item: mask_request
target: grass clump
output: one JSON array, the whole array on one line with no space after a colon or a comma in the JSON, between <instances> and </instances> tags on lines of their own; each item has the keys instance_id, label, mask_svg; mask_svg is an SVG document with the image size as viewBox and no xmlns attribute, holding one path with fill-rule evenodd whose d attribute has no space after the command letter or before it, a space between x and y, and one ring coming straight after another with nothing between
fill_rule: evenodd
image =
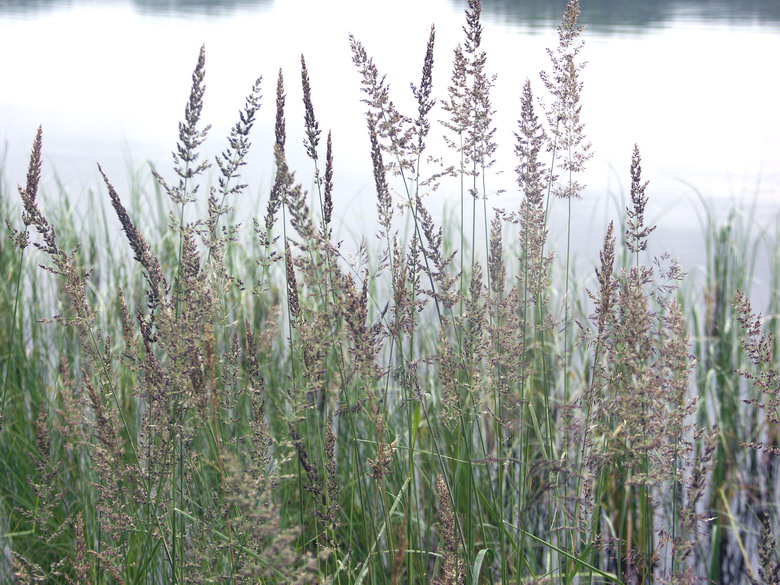
<instances>
[{"instance_id":1,"label":"grass clump","mask_svg":"<svg viewBox=\"0 0 780 585\"><path fill-rule=\"evenodd\" d=\"M547 104L539 117L530 79L523 86L514 150L520 203L516 210L487 210L488 179L496 147L486 54L481 48L480 2L469 0L463 44L455 49L450 85L441 103L450 157L431 154L435 29L430 30L419 85L411 84L417 112L406 116L394 105L388 84L360 40L349 38L364 97L368 142L377 197L377 245L362 244L350 261L333 238L334 192L333 131L323 147L305 58L301 56L305 149L312 163L316 211L287 162L285 78L280 70L275 91L275 175L264 213L247 233L233 222L246 188L239 176L250 152L250 133L261 108L262 79L254 83L217 163L217 186L206 187L201 149L210 129L201 119L205 88L205 49L199 54L173 160L174 182L153 174L170 210L164 234L153 240L101 169L105 190L136 265L93 278L93 257L67 244L74 237L44 213L38 196L43 132L36 134L26 186L20 188L22 229L4 199L12 240L0 246L0 258L10 276L2 290L2 429L0 433L0 581L11 583L602 583L777 582L775 484L778 421L776 351L769 333L741 294L734 297L736 314L726 307L736 290L717 277L718 310L702 314L685 298L681 266L665 255L647 261L646 189L638 146L630 156L631 201L620 237L609 223L586 303L578 303L568 239L560 283L547 228L556 196L566 201L568 224L583 187L576 179L592 154L580 118L583 64L577 0L568 2L548 73L541 78ZM425 196L459 184L460 222L453 234L436 225ZM744 327L743 354L721 354L733 331L717 326L730 318ZM33 277L33 261L52 274L57 297L49 303ZM722 414L737 404L753 426ZM56 314L46 326L35 322L50 305ZM119 255L114 242L105 241L102 254ZM193 207L200 196L208 202L201 218ZM697 363L691 348L707 350ZM737 389L746 406L725 390Z\"/></svg>"}]
</instances>

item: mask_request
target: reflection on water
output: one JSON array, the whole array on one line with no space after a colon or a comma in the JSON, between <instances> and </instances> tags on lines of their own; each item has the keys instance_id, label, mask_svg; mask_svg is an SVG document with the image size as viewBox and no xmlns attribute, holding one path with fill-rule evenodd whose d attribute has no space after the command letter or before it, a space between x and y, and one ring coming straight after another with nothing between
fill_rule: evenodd
<instances>
[{"instance_id":1,"label":"reflection on water","mask_svg":"<svg viewBox=\"0 0 780 585\"><path fill-rule=\"evenodd\" d=\"M272 4L274 0L133 0L133 5L139 12L149 14L168 14L181 16L205 14L210 15L228 15L237 10L256 7L261 7Z\"/></svg>"},{"instance_id":2,"label":"reflection on water","mask_svg":"<svg viewBox=\"0 0 780 585\"><path fill-rule=\"evenodd\" d=\"M21 15L29 13L34 13L43 11L72 5L72 0L0 0L0 14L13 16L17 14Z\"/></svg>"},{"instance_id":3,"label":"reflection on water","mask_svg":"<svg viewBox=\"0 0 780 585\"><path fill-rule=\"evenodd\" d=\"M718 22L742 25L753 24L764 26L780 27L780 0L619 0L582 0L581 24L600 30L628 30L638 32L664 27L681 18L704 22ZM558 23L568 0L482 0L484 16L532 29L547 28ZM133 6L142 14L201 15L227 15L237 10L272 5L275 0L131 0ZM74 0L0 0L0 13L19 14L71 6ZM465 8L465 0L449 0L455 9ZM278 0L281 5L285 0Z\"/></svg>"},{"instance_id":4,"label":"reflection on water","mask_svg":"<svg viewBox=\"0 0 780 585\"><path fill-rule=\"evenodd\" d=\"M255 7L261 7L272 4L274 0L132 0L132 6L141 14L167 14L180 16L213 15L228 15L237 10ZM0 0L0 14L6 14L10 15L40 12L47 10L59 9L72 6L74 0Z\"/></svg>"},{"instance_id":5,"label":"reflection on water","mask_svg":"<svg viewBox=\"0 0 780 585\"><path fill-rule=\"evenodd\" d=\"M619 0L582 0L581 23L591 29L605 32L619 30L639 33L669 26L674 22L683 19L700 22L725 23L740 25L751 24L780 27L780 0ZM484 16L531 29L542 28L546 29L557 24L566 5L566 0L482 0ZM450 0L456 5L464 4L462 0Z\"/></svg>"}]
</instances>

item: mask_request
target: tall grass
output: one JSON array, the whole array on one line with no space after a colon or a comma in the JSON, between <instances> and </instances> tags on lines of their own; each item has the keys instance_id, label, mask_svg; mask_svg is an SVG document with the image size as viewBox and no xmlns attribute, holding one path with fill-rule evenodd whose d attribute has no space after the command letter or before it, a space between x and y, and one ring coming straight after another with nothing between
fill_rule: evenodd
<instances>
[{"instance_id":1,"label":"tall grass","mask_svg":"<svg viewBox=\"0 0 780 585\"><path fill-rule=\"evenodd\" d=\"M275 177L264 211L249 230L240 227L241 170L248 158L252 126L260 110L261 79L253 85L223 152L216 158L218 184L207 186L201 149L210 129L202 119L207 56L200 50L172 164L173 181L155 169L156 192L169 208L167 218L140 218L103 173L113 217L85 235L61 213L45 213L38 189L45 135L36 134L26 185L19 187L22 214L3 196L11 238L0 243L0 262L8 277L1 291L2 423L0 443L0 581L10 583L320 583L361 584L442 583L779 583L775 553L778 433L776 295L765 324L740 292L750 284L750 238L737 221L707 227L706 303L698 304L680 266L667 255L648 260L643 253L654 228L644 223L649 184L642 177L639 147L626 155L632 202L608 227L592 279L574 273L569 242L560 273L546 232L556 195L564 200L570 226L581 188L576 178L591 154L580 116L582 66L578 0L569 1L543 82L542 114L530 80L524 84L516 135L518 209L488 211L486 199L495 144L487 56L481 49L480 3L470 0L443 108L451 159L429 156L434 112L434 27L428 38L419 85L411 85L418 110L407 116L395 106L386 80L358 38L349 39L365 99L368 142L377 196L377 239L348 261L333 236L335 132L328 132L324 156L313 88L302 56L304 146L312 164L316 197L309 197L287 164L285 76L279 71L275 94ZM460 184L460 220L451 232L436 225L425 195ZM109 234L119 226L129 247L124 256ZM769 282L780 275L775 254ZM202 217L194 207L199 198L207 202Z\"/></svg>"}]
</instances>

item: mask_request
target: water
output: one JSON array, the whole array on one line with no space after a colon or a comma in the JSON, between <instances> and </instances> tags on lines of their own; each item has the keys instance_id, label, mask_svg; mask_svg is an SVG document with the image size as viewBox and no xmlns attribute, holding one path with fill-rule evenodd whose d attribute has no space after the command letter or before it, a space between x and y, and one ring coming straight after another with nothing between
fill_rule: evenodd
<instances>
[{"instance_id":1,"label":"water","mask_svg":"<svg viewBox=\"0 0 780 585\"><path fill-rule=\"evenodd\" d=\"M449 78L452 50L462 40L463 0L396 0L369 6L364 0L102 1L98 0L0 1L0 139L4 144L6 183L23 182L31 142L38 124L44 125L45 184L52 193L54 174L73 198L85 200L87 191L100 184L96 166L99 161L121 193L130 188L130 170L149 160L167 175L199 47L205 42L207 53L205 120L213 125L208 152L219 152L255 77L264 77L264 105L253 135L253 158L246 172L251 198L262 206L271 180L275 81L280 66L287 81L288 155L305 187L311 186L311 168L302 145L303 115L300 98L299 58L304 52L310 72L317 116L323 130L333 129L340 236L348 240L375 221L374 189L358 77L351 60L347 35L354 32L390 80L396 103L411 110L410 82L418 83L429 26L437 24L434 88L442 98ZM592 257L600 245L604 220L617 217L630 181L628 170L633 143L642 149L644 178L651 179L649 219L661 225L655 238L691 268L703 262L697 215L699 191L719 214L734 205L754 208L764 222L780 211L780 110L776 105L780 85L775 61L780 52L780 4L775 0L621 0L583 0L585 83L582 100L586 130L596 152L584 181L589 187L574 209L576 236ZM539 71L549 66L545 48L553 47L565 0L483 0L484 46L489 55L488 68L499 75L493 93L500 150L488 190L508 190L489 204L512 209L520 200L514 189L512 146L521 85L527 76L540 95ZM431 208L455 207L454 194L446 188L429 199ZM245 202L244 216L256 211Z\"/></svg>"}]
</instances>

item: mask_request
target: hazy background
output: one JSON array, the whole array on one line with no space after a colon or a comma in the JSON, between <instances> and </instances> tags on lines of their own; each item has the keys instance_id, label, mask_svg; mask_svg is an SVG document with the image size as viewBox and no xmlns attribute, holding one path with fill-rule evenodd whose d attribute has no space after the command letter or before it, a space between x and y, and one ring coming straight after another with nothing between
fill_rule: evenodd
<instances>
[{"instance_id":1,"label":"hazy background","mask_svg":"<svg viewBox=\"0 0 780 585\"><path fill-rule=\"evenodd\" d=\"M450 77L452 49L462 40L464 0L234 0L230 1L86 0L0 1L0 144L7 186L23 182L31 143L38 123L44 125L44 187L52 194L55 174L71 198L84 201L90 188L100 187L95 163L101 163L121 193L129 190L133 173L149 161L170 177L170 151L175 145L200 44L206 44L207 64L204 119L213 125L207 149L212 154L219 152L255 77L264 76L264 104L254 131L251 162L246 171L250 197L238 204L245 224L265 203L271 179L275 81L279 67L283 68L287 86L288 155L303 185L310 188L312 171L302 145L303 113L300 97L300 54L305 53L311 77L315 110L323 131L334 130L336 213L342 223L338 236L348 241L374 222L375 204L370 155L357 74L351 61L347 34L355 33L390 81L396 103L412 112L410 81L418 84L429 26L437 24L433 91L442 98ZM754 209L764 225L780 211L780 119L777 57L780 53L780 3L776 0L583 0L581 21L585 26L583 116L595 153L584 181L589 187L575 207L575 227L583 252L593 256L601 245L604 221L617 217L630 181L628 170L633 142L640 144L651 203L649 218L660 225L654 241L681 258L690 270L703 261L696 190L722 215L734 205ZM493 96L500 147L494 172L488 179L488 191L507 190L488 204L513 209L520 201L514 186L513 138L522 83L528 76L537 95L543 94L538 72L548 67L547 47L553 47L565 0L483 0L484 47L488 52L488 70L498 74ZM456 192L447 186L427 201L437 214L460 203ZM147 173L141 172L138 179L148 187ZM560 221L551 228L559 238ZM438 107L433 118L444 117Z\"/></svg>"}]
</instances>

